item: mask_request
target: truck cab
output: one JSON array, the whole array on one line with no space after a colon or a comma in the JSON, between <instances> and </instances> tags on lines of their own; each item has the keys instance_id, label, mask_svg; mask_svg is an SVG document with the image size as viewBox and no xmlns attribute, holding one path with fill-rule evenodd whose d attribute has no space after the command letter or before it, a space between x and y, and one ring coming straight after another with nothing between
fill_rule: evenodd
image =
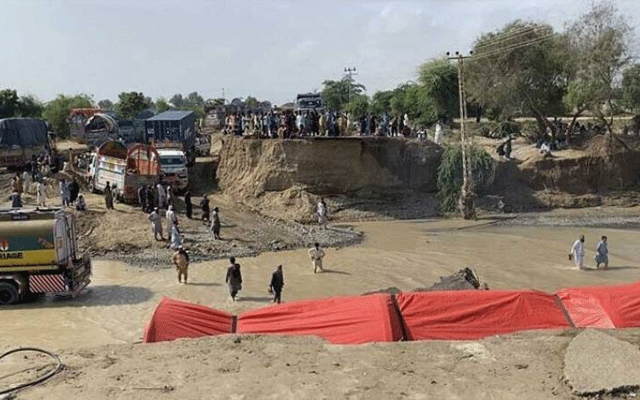
<instances>
[{"instance_id":1,"label":"truck cab","mask_svg":"<svg viewBox=\"0 0 640 400\"><path fill-rule=\"evenodd\" d=\"M188 178L187 159L183 151L178 149L168 148L156 148L160 161L160 168L162 177L161 181L165 184L171 184L172 188L177 191L185 191L189 182Z\"/></svg>"}]
</instances>

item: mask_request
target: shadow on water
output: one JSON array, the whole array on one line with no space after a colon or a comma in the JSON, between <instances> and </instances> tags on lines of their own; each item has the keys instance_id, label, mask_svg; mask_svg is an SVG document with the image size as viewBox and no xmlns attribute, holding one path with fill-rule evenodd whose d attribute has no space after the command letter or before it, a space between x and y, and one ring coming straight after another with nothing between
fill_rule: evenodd
<instances>
[{"instance_id":1,"label":"shadow on water","mask_svg":"<svg viewBox=\"0 0 640 400\"><path fill-rule=\"evenodd\" d=\"M154 293L147 288L134 286L104 285L95 285L87 288L75 298L68 296L42 295L32 297L19 304L3 307L0 310L19 310L35 308L81 307L107 306L130 305L143 303L149 300L153 297Z\"/></svg>"},{"instance_id":2,"label":"shadow on water","mask_svg":"<svg viewBox=\"0 0 640 400\"><path fill-rule=\"evenodd\" d=\"M243 296L239 296L236 301L242 302L246 301L263 302L270 302L274 299L271 297L265 297Z\"/></svg>"},{"instance_id":3,"label":"shadow on water","mask_svg":"<svg viewBox=\"0 0 640 400\"><path fill-rule=\"evenodd\" d=\"M319 273L329 273L338 274L347 275L351 275L350 273L342 271L326 269L324 269Z\"/></svg>"},{"instance_id":4,"label":"shadow on water","mask_svg":"<svg viewBox=\"0 0 640 400\"><path fill-rule=\"evenodd\" d=\"M221 286L223 285L219 283L215 283L197 282L190 282L186 285L191 286Z\"/></svg>"}]
</instances>

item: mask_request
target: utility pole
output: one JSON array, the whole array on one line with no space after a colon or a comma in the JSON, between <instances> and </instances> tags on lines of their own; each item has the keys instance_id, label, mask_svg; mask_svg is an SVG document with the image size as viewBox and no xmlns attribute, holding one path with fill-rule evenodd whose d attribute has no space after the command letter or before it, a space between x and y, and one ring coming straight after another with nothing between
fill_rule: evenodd
<instances>
[{"instance_id":1,"label":"utility pole","mask_svg":"<svg viewBox=\"0 0 640 400\"><path fill-rule=\"evenodd\" d=\"M348 84L349 82L348 91L348 101L350 104L351 100L351 88L352 76L357 75L356 71L356 67L346 67L345 69L344 67L345 76L348 77Z\"/></svg>"},{"instance_id":2,"label":"utility pole","mask_svg":"<svg viewBox=\"0 0 640 400\"><path fill-rule=\"evenodd\" d=\"M473 186L470 161L470 150L465 128L466 112L466 102L464 84L464 60L472 57L463 55L456 50L455 57L451 57L449 51L447 54L449 60L457 60L458 72L460 115L461 144L463 171L463 183L459 203L460 210L464 219L476 219L475 206L475 195L473 192Z\"/></svg>"},{"instance_id":3,"label":"utility pole","mask_svg":"<svg viewBox=\"0 0 640 400\"><path fill-rule=\"evenodd\" d=\"M225 95L225 89L223 88L221 88L222 92L222 96L223 102L224 103L226 104Z\"/></svg>"}]
</instances>

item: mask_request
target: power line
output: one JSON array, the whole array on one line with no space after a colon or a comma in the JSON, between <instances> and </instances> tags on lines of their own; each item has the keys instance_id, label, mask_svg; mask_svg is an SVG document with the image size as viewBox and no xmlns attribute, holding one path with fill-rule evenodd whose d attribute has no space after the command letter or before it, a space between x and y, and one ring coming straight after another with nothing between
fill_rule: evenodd
<instances>
[{"instance_id":1,"label":"power line","mask_svg":"<svg viewBox=\"0 0 640 400\"><path fill-rule=\"evenodd\" d=\"M474 55L465 58L470 58L473 60L477 60L499 54L504 52L511 51L526 47L534 44L541 43L554 37L556 35L554 34L550 35L537 38L527 41L511 45L501 48L490 51L486 53L483 53L479 55Z\"/></svg>"},{"instance_id":2,"label":"power line","mask_svg":"<svg viewBox=\"0 0 640 400\"><path fill-rule=\"evenodd\" d=\"M504 36L497 37L483 42L478 44L473 48L475 49L492 46L498 43L506 41L510 41L519 37L527 35L533 33L538 33L542 28L525 27L527 28L522 28L520 33L517 32L518 30L513 31L508 33Z\"/></svg>"}]
</instances>

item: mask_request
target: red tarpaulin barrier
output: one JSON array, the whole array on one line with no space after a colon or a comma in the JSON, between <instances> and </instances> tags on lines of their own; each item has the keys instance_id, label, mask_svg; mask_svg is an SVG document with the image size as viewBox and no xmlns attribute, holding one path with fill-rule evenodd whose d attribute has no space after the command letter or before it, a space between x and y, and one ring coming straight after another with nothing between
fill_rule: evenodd
<instances>
[{"instance_id":1,"label":"red tarpaulin barrier","mask_svg":"<svg viewBox=\"0 0 640 400\"><path fill-rule=\"evenodd\" d=\"M387 294L368 295L370 296L342 297L292 302L245 312L238 317L237 332L244 334L314 335L321 337L334 344L358 344L372 342L378 342L397 341L402 339L402 328L391 296Z\"/></svg>"},{"instance_id":2,"label":"red tarpaulin barrier","mask_svg":"<svg viewBox=\"0 0 640 400\"><path fill-rule=\"evenodd\" d=\"M607 328L621 328L640 327L640 283L602 287L591 287L569 288L561 290L556 293L561 300L576 327Z\"/></svg>"},{"instance_id":3,"label":"red tarpaulin barrier","mask_svg":"<svg viewBox=\"0 0 640 400\"><path fill-rule=\"evenodd\" d=\"M190 303L167 298L162 298L145 330L143 341L147 343L152 342L168 341L183 338L194 338L224 334L233 333L234 323L234 316L225 312Z\"/></svg>"},{"instance_id":4,"label":"red tarpaulin barrier","mask_svg":"<svg viewBox=\"0 0 640 400\"><path fill-rule=\"evenodd\" d=\"M525 330L566 328L570 326L566 316L553 295L536 291L447 291L443 292L424 292L400 293L396 297L409 340L468 340Z\"/></svg>"}]
</instances>

